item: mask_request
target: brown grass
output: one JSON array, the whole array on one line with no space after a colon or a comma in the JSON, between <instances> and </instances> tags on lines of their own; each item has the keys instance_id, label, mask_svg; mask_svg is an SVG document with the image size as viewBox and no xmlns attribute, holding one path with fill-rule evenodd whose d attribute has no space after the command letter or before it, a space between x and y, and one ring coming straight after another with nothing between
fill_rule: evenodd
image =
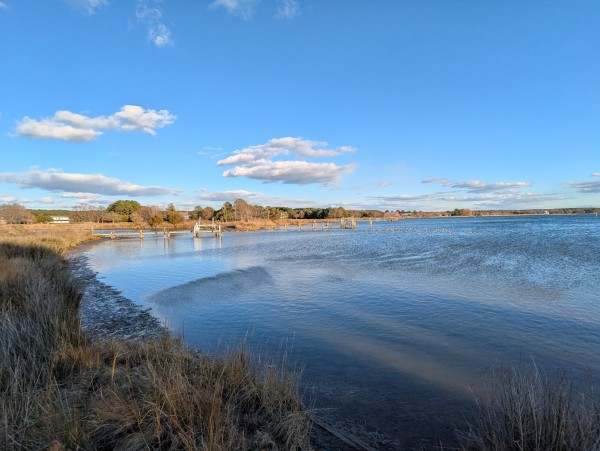
<instances>
[{"instance_id":1,"label":"brown grass","mask_svg":"<svg viewBox=\"0 0 600 451\"><path fill-rule=\"evenodd\" d=\"M146 342L108 341L90 343L81 332L79 310L82 289L68 270L60 253L86 237L36 235L34 230L14 237L6 235L0 244L0 393L0 449L188 449L192 450L309 449L310 417L299 400L297 376L269 367L258 369L245 352L235 352L223 359L205 357L190 349L172 336ZM41 245L32 245L37 237ZM8 237L16 243L6 243Z\"/></svg>"},{"instance_id":2,"label":"brown grass","mask_svg":"<svg viewBox=\"0 0 600 451\"><path fill-rule=\"evenodd\" d=\"M476 394L477 409L475 422L469 425L469 429L458 434L463 449L469 449L502 451L507 450L523 451L534 450L573 451L600 450L600 407L597 396L590 390L576 388L570 377L564 371L548 376L533 361L531 365L515 366L511 365L494 368L490 371L484 389Z\"/></svg>"},{"instance_id":3,"label":"brown grass","mask_svg":"<svg viewBox=\"0 0 600 451\"><path fill-rule=\"evenodd\" d=\"M35 224L31 225L0 225L0 244L7 243L28 247L33 246L39 246L51 249L59 253L63 253L86 241L88 241L99 238L92 235L91 230L87 225L79 224L55 224L50 226L47 224Z\"/></svg>"}]
</instances>

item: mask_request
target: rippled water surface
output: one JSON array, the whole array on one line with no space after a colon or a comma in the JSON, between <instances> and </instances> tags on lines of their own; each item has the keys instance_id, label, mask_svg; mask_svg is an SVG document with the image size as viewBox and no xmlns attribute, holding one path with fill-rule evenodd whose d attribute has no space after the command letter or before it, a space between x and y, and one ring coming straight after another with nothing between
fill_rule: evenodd
<instances>
[{"instance_id":1,"label":"rippled water surface","mask_svg":"<svg viewBox=\"0 0 600 451\"><path fill-rule=\"evenodd\" d=\"M359 223L357 230L281 231L225 234L221 241L212 237L194 239L184 234L164 241L162 235L103 242L87 251L92 266L107 283L121 290L123 294L151 310L190 343L205 351L219 352L243 340L248 346L275 355L285 351L304 366L304 385L313 389L316 408L333 421L348 421L394 438L391 446L414 445L418 439L451 440L451 423L459 422L471 399L470 388L478 385L485 369L498 362L534 357L536 362L549 368L564 367L576 372L600 372L600 217L590 216L564 216L422 219L393 222Z\"/></svg>"}]
</instances>

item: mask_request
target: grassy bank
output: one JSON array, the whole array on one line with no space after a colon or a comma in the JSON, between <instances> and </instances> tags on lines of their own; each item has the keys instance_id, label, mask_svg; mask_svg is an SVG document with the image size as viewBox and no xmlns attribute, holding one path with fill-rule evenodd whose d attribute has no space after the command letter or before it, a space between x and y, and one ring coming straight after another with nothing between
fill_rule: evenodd
<instances>
[{"instance_id":1,"label":"grassy bank","mask_svg":"<svg viewBox=\"0 0 600 451\"><path fill-rule=\"evenodd\" d=\"M269 367L261 370L253 366L248 355L242 352L235 353L224 359L208 358L197 354L172 336L142 343L121 341L90 342L80 330L79 307L82 289L69 272L62 254L71 247L91 237L86 231L65 227L64 233L14 228L6 228L0 242L0 406L0 449L242 449L309 449L310 418L299 400L297 379L294 375Z\"/></svg>"},{"instance_id":2,"label":"grassy bank","mask_svg":"<svg viewBox=\"0 0 600 451\"><path fill-rule=\"evenodd\" d=\"M474 416L475 420L467 430L458 432L462 450L527 451L545 450L560 451L600 451L600 407L598 395L593 389L595 384L589 379L575 383L571 375L564 371L548 374L533 362L527 364L498 366L489 371L482 389L475 394L477 408Z\"/></svg>"}]
</instances>

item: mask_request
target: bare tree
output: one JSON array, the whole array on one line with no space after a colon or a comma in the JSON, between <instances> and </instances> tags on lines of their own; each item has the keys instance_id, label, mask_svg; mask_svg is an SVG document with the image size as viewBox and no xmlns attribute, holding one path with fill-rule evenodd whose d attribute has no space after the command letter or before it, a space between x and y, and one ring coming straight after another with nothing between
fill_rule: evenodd
<instances>
[{"instance_id":1,"label":"bare tree","mask_svg":"<svg viewBox=\"0 0 600 451\"><path fill-rule=\"evenodd\" d=\"M0 207L0 218L3 218L7 223L16 224L28 224L34 222L35 218L26 208L19 204L6 204L1 206Z\"/></svg>"}]
</instances>

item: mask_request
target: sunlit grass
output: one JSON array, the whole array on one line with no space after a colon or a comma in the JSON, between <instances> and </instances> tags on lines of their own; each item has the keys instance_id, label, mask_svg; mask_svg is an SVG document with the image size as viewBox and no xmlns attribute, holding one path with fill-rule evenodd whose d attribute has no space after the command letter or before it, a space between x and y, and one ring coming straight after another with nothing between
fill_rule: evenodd
<instances>
[{"instance_id":1,"label":"sunlit grass","mask_svg":"<svg viewBox=\"0 0 600 451\"><path fill-rule=\"evenodd\" d=\"M235 352L223 359L202 356L171 336L145 342L113 341L90 342L81 331L79 309L82 291L78 281L71 274L62 253L91 237L85 230L76 230L71 226L47 232L38 229L6 228L0 243L0 394L0 449L198 449L202 450L287 449L309 449L311 422L308 413L299 400L297 375L273 367L257 368L247 353Z\"/></svg>"}]
</instances>

